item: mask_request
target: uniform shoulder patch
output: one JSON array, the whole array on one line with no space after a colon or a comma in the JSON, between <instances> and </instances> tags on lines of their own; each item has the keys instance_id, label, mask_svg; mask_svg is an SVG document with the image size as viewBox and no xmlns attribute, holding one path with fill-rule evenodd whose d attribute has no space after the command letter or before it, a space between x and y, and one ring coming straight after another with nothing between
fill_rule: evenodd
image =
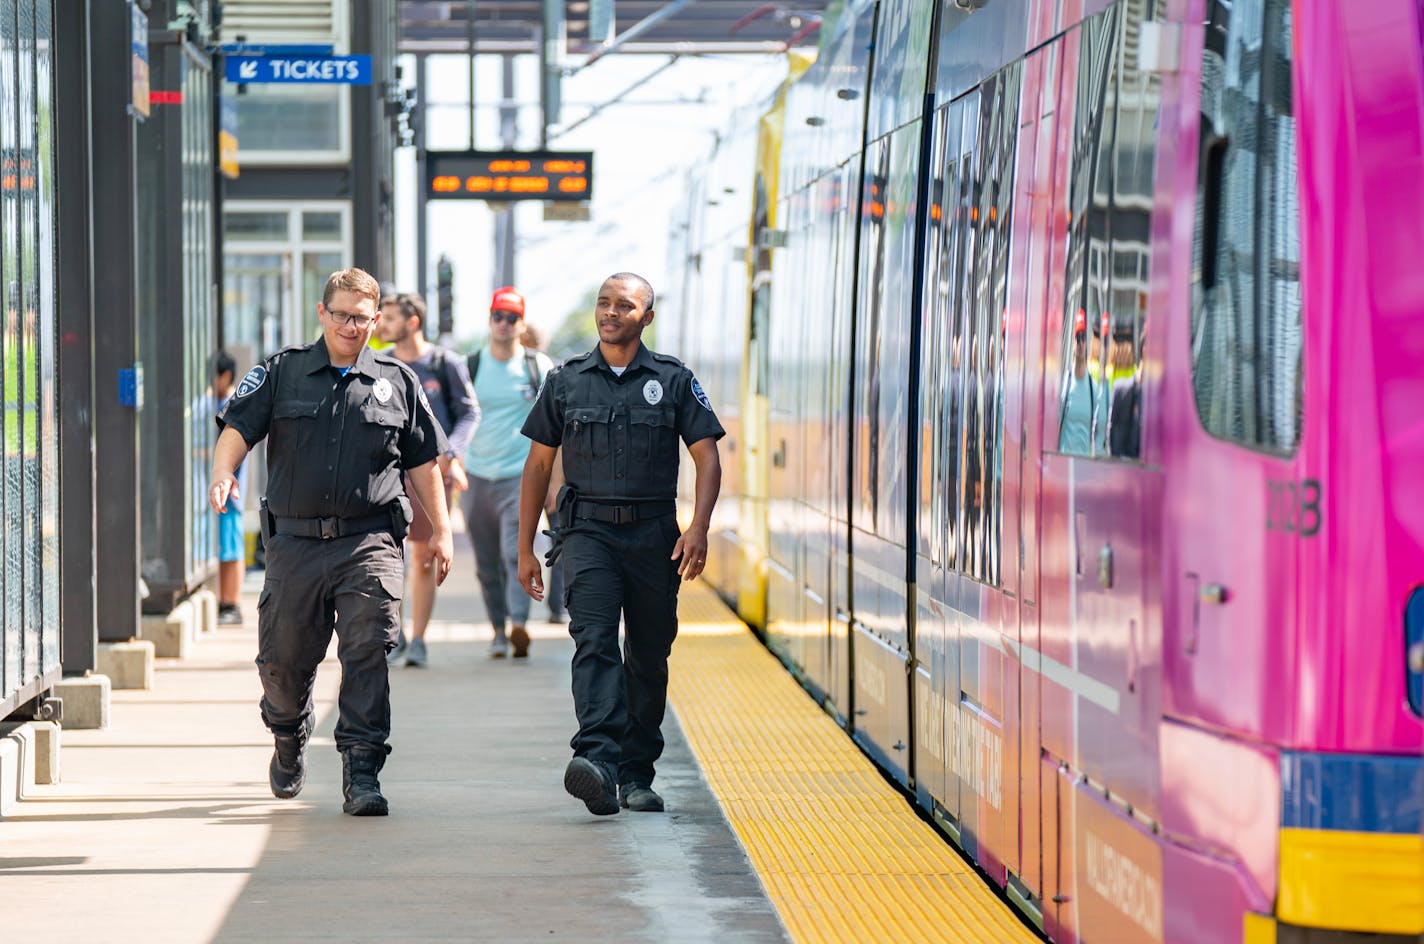
<instances>
[{"instance_id":1,"label":"uniform shoulder patch","mask_svg":"<svg viewBox=\"0 0 1424 944\"><path fill-rule=\"evenodd\" d=\"M268 374L267 368L262 365L256 365L249 370L238 383L235 393L236 397L240 398L248 396L260 388L266 381Z\"/></svg>"},{"instance_id":2,"label":"uniform shoulder patch","mask_svg":"<svg viewBox=\"0 0 1424 944\"><path fill-rule=\"evenodd\" d=\"M710 412L712 408L709 398L695 376L691 378L690 388L694 396L703 407Z\"/></svg>"}]
</instances>

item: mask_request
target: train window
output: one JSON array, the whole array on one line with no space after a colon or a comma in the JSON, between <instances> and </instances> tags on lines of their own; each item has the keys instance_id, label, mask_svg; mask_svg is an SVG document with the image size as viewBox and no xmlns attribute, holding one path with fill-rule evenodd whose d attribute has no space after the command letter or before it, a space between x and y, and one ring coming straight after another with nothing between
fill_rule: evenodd
<instances>
[{"instance_id":1,"label":"train window","mask_svg":"<svg viewBox=\"0 0 1424 944\"><path fill-rule=\"evenodd\" d=\"M1141 450L1141 368L1146 329L1154 165L1160 91L1159 77L1139 67L1136 42L1123 42L1124 34L1132 38L1153 11L1151 4L1118 6L1085 23L1080 36L1079 68L1075 88L1074 142L1063 348L1064 375L1060 387L1059 452L1083 456L1138 460Z\"/></svg>"},{"instance_id":2,"label":"train window","mask_svg":"<svg viewBox=\"0 0 1424 944\"><path fill-rule=\"evenodd\" d=\"M965 338L969 293L969 279L967 274L968 246L972 237L971 223L978 119L977 92L951 106L950 122L960 133L950 138L956 156L949 163L946 185L950 207L946 215L945 266L948 273L942 318L947 328L948 361L945 421L942 431L945 447L945 475L942 492L948 530L946 541L946 566L959 570L962 559L962 463L964 452L964 412L966 373Z\"/></svg>"},{"instance_id":3,"label":"train window","mask_svg":"<svg viewBox=\"0 0 1424 944\"><path fill-rule=\"evenodd\" d=\"M1105 367L1111 330L1110 289L1111 189L1106 180L1111 171L1113 116L1110 104L1116 97L1118 34L1118 10L1115 6L1080 27L1078 69L1074 82L1073 144L1069 201L1069 240L1065 275L1064 374L1060 387L1059 452L1085 456L1106 455L1110 402Z\"/></svg>"},{"instance_id":4,"label":"train window","mask_svg":"<svg viewBox=\"0 0 1424 944\"><path fill-rule=\"evenodd\" d=\"M998 582L1001 520L1004 365L1003 334L1009 266L1009 232L1018 128L1020 66L1015 63L981 87L979 146L976 165L974 201L971 205L972 265L965 273L971 296L966 320L967 368L964 407L964 458L963 571L992 585Z\"/></svg>"},{"instance_id":5,"label":"train window","mask_svg":"<svg viewBox=\"0 0 1424 944\"><path fill-rule=\"evenodd\" d=\"M1289 0L1211 0L1208 7L1202 77L1200 158L1193 274L1191 349L1196 406L1204 427L1215 436L1285 454L1293 451L1299 439L1302 403L1302 352L1299 213L1297 199L1296 124L1292 108L1292 26Z\"/></svg>"}]
</instances>

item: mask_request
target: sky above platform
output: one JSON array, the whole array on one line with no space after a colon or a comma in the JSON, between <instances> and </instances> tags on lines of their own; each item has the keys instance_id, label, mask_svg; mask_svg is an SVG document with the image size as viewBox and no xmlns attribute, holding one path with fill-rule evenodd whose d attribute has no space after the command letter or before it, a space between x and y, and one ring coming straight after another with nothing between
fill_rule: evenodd
<instances>
[{"instance_id":1,"label":"sky above platform","mask_svg":"<svg viewBox=\"0 0 1424 944\"><path fill-rule=\"evenodd\" d=\"M766 100L787 72L784 55L684 57L658 73L670 57L657 55L610 55L564 81L562 121L551 133L550 150L593 150L595 171L589 222L544 222L542 202L516 203L516 286L528 296L529 321L551 333L609 273L626 269L645 275L656 288L668 282L667 235L671 216L685 193L688 168L710 155L717 131L726 127L735 108ZM468 341L484 334L495 275L493 214L482 201L431 201L429 208L429 284L434 292L434 264L443 252L454 266L455 339ZM426 91L428 148L436 150L469 148L469 71L464 56L430 57ZM399 289L413 288L417 280L415 210L417 174L414 148L400 150L396 166L397 280ZM486 151L500 148L501 63L497 56L483 56L476 69L476 147ZM540 119L536 58L516 57L513 101L518 102L518 147L538 148ZM656 71L654 77L615 103L603 104ZM407 84L413 84L414 58L405 56Z\"/></svg>"}]
</instances>

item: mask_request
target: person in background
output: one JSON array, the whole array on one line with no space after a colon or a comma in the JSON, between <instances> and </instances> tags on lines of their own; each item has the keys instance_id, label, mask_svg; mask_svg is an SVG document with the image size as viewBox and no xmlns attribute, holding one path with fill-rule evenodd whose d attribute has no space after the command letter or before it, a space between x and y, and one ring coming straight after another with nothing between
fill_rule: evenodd
<instances>
[{"instance_id":1,"label":"person in background","mask_svg":"<svg viewBox=\"0 0 1424 944\"><path fill-rule=\"evenodd\" d=\"M235 471L238 491L228 496L227 513L218 515L218 553L219 565L217 621L219 625L241 625L243 621L239 603L245 567L246 548L243 527L243 519L239 496L247 488L247 465L242 461ZM236 380L235 376L236 362L226 350L219 350L214 357L213 366L212 395L215 415L225 407L232 398Z\"/></svg>"},{"instance_id":2,"label":"person in background","mask_svg":"<svg viewBox=\"0 0 1424 944\"><path fill-rule=\"evenodd\" d=\"M557 625L567 622L567 614L563 604L565 583L561 566L556 562L549 566L548 585L546 589L546 602L549 612L549 621ZM522 342L526 349L548 354L547 345L542 332L532 323L525 321ZM553 522L556 509L554 499L563 482L561 463L555 461L554 468L545 509L549 522ZM542 530L536 541L536 550L541 557L550 549L549 539L543 534ZM551 357L552 366L559 367L560 361Z\"/></svg>"},{"instance_id":3,"label":"person in background","mask_svg":"<svg viewBox=\"0 0 1424 944\"><path fill-rule=\"evenodd\" d=\"M408 293L382 298L380 323L376 333L391 346L386 351L414 371L431 409L449 441L449 451L439 461L447 496L468 488L462 461L465 449L480 421L480 406L474 394L463 358L429 342L425 336L426 305L418 294ZM405 596L411 605L411 633L408 643L403 630L387 661L394 665L403 660L407 666L424 666L429 658L425 636L432 615L436 591L434 576L427 568L411 567L407 569ZM417 507L406 539L416 548L430 539L431 519Z\"/></svg>"},{"instance_id":4,"label":"person in background","mask_svg":"<svg viewBox=\"0 0 1424 944\"><path fill-rule=\"evenodd\" d=\"M641 342L642 331L654 321L654 293L646 278L622 271L602 282L594 310L600 344L588 353L573 357L551 375L521 431L531 442L521 484L518 573L523 588L537 601L544 595L541 567L533 552L533 540L558 449L562 448L566 483L560 491L552 557L564 565L571 634L576 646L572 664L572 686L578 729L570 744L574 755L565 769L564 788L596 815L663 811L665 801L651 788L664 741L661 730L666 704L669 653L677 633L677 598L680 581L696 579L705 565L710 520L720 487L721 473L717 442L725 433L694 374L676 358L649 350ZM695 507L686 533L680 533L675 512L680 438L696 468ZM623 647L619 645L620 616L625 627Z\"/></svg>"},{"instance_id":5,"label":"person in background","mask_svg":"<svg viewBox=\"0 0 1424 944\"><path fill-rule=\"evenodd\" d=\"M527 629L530 601L518 581L518 543L520 480L530 444L519 432L553 364L547 356L521 345L526 299L509 286L496 290L491 301L489 342L469 357L469 370L484 416L465 454L470 486L461 503L475 554L477 576L493 632L489 653L492 658L527 657L530 641Z\"/></svg>"},{"instance_id":6,"label":"person in background","mask_svg":"<svg viewBox=\"0 0 1424 944\"><path fill-rule=\"evenodd\" d=\"M314 343L285 348L249 370L216 420L221 432L215 449L208 502L220 516L238 487L234 472L249 450L267 439L268 493L261 506L268 558L259 609L257 668L263 689L260 712L276 743L268 771L271 790L278 799L295 798L306 781L306 747L314 727L313 685L334 633L338 640L341 680L334 740L343 762L343 813L355 816L385 816L390 808L377 779L390 751L391 711L387 656L400 630L404 538L412 510L406 487L434 523L427 546L417 550L417 565L433 569L437 584L447 576L454 549L438 460L449 445L412 370L400 362L366 346L380 319L378 283L367 273L351 267L331 274L317 308L323 336Z\"/></svg>"}]
</instances>

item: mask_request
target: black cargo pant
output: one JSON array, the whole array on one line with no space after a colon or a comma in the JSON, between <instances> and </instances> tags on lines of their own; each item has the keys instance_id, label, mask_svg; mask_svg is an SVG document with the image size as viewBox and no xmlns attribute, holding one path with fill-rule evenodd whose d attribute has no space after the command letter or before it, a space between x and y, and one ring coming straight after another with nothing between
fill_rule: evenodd
<instances>
[{"instance_id":1,"label":"black cargo pant","mask_svg":"<svg viewBox=\"0 0 1424 944\"><path fill-rule=\"evenodd\" d=\"M338 751L361 745L386 752L390 728L389 682L386 655L398 636L403 578L402 545L387 530L325 540L277 534L268 538L266 577L259 601L259 653L256 661L264 690L261 717L274 734L297 734L310 723L314 677L335 630L342 673L335 738Z\"/></svg>"},{"instance_id":2,"label":"black cargo pant","mask_svg":"<svg viewBox=\"0 0 1424 944\"><path fill-rule=\"evenodd\" d=\"M680 532L673 514L621 526L581 519L566 534L557 566L565 567L565 596L575 648L572 666L572 688L579 730L570 743L575 755L612 766L619 782L651 784L664 744L660 729L665 711L669 655L677 630L678 562L669 558ZM620 610L624 618L625 638L620 659L618 632Z\"/></svg>"}]
</instances>

